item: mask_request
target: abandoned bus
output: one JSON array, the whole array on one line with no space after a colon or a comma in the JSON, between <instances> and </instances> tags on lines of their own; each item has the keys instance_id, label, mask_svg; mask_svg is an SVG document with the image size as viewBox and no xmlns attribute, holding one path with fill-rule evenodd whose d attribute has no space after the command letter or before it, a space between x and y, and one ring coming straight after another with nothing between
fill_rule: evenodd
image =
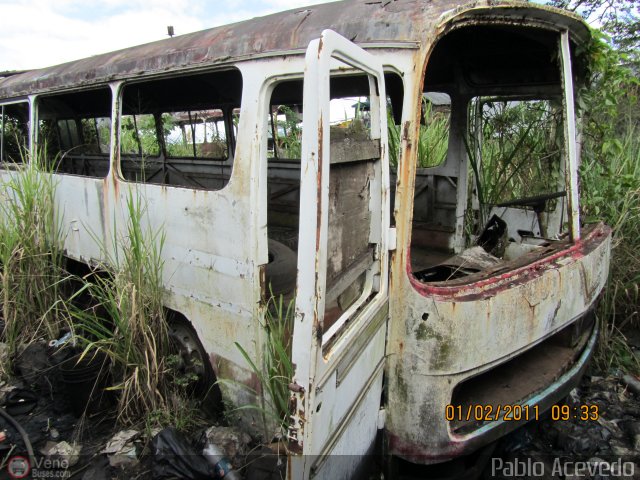
<instances>
[{"instance_id":1,"label":"abandoned bus","mask_svg":"<svg viewBox=\"0 0 640 480\"><path fill-rule=\"evenodd\" d=\"M582 225L579 214L578 173L580 146L574 99L586 73L587 26L575 15L530 3L477 1L461 7L453 0L344 1L285 12L0 79L2 177L12 176L23 158L16 153L22 143L55 164L56 205L69 261L88 266L105 263L112 239L125 234L126 200L132 193L145 200L144 222L164 234L163 301L182 342L222 384L223 399L232 406L256 402L247 386L268 396L242 352L262 366L267 352L265 322L268 298L280 296L294 305L294 325L289 331L294 374L288 381L290 408L287 429L289 478L350 478L382 429L386 453L414 462L434 463L471 452L541 414L575 386L593 350L598 330L592 310L609 272L610 230L602 224Z\"/></svg>"}]
</instances>

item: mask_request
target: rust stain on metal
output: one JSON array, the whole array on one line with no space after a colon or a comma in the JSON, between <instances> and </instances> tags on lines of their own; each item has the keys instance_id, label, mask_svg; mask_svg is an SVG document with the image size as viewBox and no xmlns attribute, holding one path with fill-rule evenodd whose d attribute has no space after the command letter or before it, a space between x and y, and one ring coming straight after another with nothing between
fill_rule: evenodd
<instances>
[{"instance_id":1,"label":"rust stain on metal","mask_svg":"<svg viewBox=\"0 0 640 480\"><path fill-rule=\"evenodd\" d=\"M304 393L305 391L304 387L296 383L291 383L288 385L288 389L292 392L297 393Z\"/></svg>"},{"instance_id":2,"label":"rust stain on metal","mask_svg":"<svg viewBox=\"0 0 640 480\"><path fill-rule=\"evenodd\" d=\"M323 208L322 199L322 181L323 159L323 138L324 132L322 115L320 115L318 122L318 147L317 170L317 186L316 209L316 257L321 248L320 234L322 222L322 212ZM315 338L321 338L322 334L322 328L320 325L319 313L316 305L314 308L314 316L313 320L315 332ZM320 268L316 259L315 277L316 293L319 299L320 297L319 284L320 286L319 277ZM318 330L321 330L318 336Z\"/></svg>"},{"instance_id":3,"label":"rust stain on metal","mask_svg":"<svg viewBox=\"0 0 640 480\"><path fill-rule=\"evenodd\" d=\"M318 121L318 137L317 180L317 195L316 204L317 208L316 231L316 252L320 247L320 231L322 212L322 180L323 158L323 139L324 131L322 114Z\"/></svg>"},{"instance_id":4,"label":"rust stain on metal","mask_svg":"<svg viewBox=\"0 0 640 480\"><path fill-rule=\"evenodd\" d=\"M599 224L586 234L585 237L561 250L553 252L535 261L516 268L512 265L505 266L504 273L488 275L482 274L477 277L473 275L468 276L459 284L446 286L442 284L426 285L415 278L412 273L409 256L405 264L410 281L416 290L423 295L439 299L450 299L454 298L458 301L472 301L495 296L498 292L527 282L558 266L558 261L569 259L578 260L591 252L600 245L602 237L611 235L611 229L603 224ZM519 260L524 263L527 259L523 258Z\"/></svg>"}]
</instances>

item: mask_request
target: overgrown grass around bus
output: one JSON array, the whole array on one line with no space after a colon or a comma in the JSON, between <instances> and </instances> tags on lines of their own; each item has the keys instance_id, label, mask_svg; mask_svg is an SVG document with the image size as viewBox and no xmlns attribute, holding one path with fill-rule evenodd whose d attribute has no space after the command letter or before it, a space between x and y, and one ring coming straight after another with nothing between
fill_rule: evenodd
<instances>
[{"instance_id":1,"label":"overgrown grass around bus","mask_svg":"<svg viewBox=\"0 0 640 480\"><path fill-rule=\"evenodd\" d=\"M589 46L591 81L576 92L577 104L583 120L582 140L581 199L583 220L590 221L601 219L613 227L614 238L610 274L598 313L603 329L597 357L597 366L605 373L617 369L640 374L639 352L627 340L627 335L640 331L640 296L638 292L640 261L640 142L638 137L640 125L640 78L637 71L630 70L625 55L611 48L603 34L593 30L594 39Z\"/></svg>"},{"instance_id":2,"label":"overgrown grass around bus","mask_svg":"<svg viewBox=\"0 0 640 480\"><path fill-rule=\"evenodd\" d=\"M263 326L265 335L265 344L263 348L263 359L262 364L254 361L244 347L236 342L235 345L260 383L260 392L244 384L230 380L220 380L221 384L228 384L233 387L237 386L248 391L258 402L238 407L236 411L248 410L257 412L261 418L263 440L268 444L274 439L283 438L286 434L286 429L288 425L290 392L289 385L294 374L294 367L291 360L294 309L295 299L285 302L283 295L276 296L272 294L265 307L265 314Z\"/></svg>"},{"instance_id":3,"label":"overgrown grass around bus","mask_svg":"<svg viewBox=\"0 0 640 480\"><path fill-rule=\"evenodd\" d=\"M154 231L145 226L146 205L138 193L129 193L125 207L126 228L123 235L114 234L114 249L117 253L107 259L103 274L97 273L84 277L84 286L92 297L92 308L85 310L74 310L74 328L87 356L98 350L107 355L111 362L113 384L109 389L117 392L117 411L119 423L126 426L139 426L142 418L148 429L169 424L184 428L192 427L199 417L194 399L189 396L186 383L179 381L173 368L166 312L163 305L163 289L162 282L164 234L162 230Z\"/></svg>"},{"instance_id":4,"label":"overgrown grass around bus","mask_svg":"<svg viewBox=\"0 0 640 480\"><path fill-rule=\"evenodd\" d=\"M4 170L0 186L0 303L2 319L0 342L7 345L0 367L0 374L6 377L12 376L11 362L22 349L33 342L59 338L64 328L75 332L75 342L84 349L83 356L90 356L96 351L104 352L110 360L112 384L108 388L117 393L117 417L120 424L153 427L171 425L186 429L194 425L201 416L195 399L190 397L190 379L184 380L172 361L176 355L170 344L163 300L162 273L163 263L161 254L164 242L162 231L153 232L144 226L145 208L143 198L132 192L125 206L126 227L123 236L113 238L118 254L108 260L101 270L79 279L66 271L62 248L63 235L55 208L56 180L39 161L40 155L29 162L25 155L23 164L7 166Z\"/></svg>"},{"instance_id":5,"label":"overgrown grass around bus","mask_svg":"<svg viewBox=\"0 0 640 480\"><path fill-rule=\"evenodd\" d=\"M2 197L0 204L0 295L3 327L0 333L0 340L8 345L8 357L1 367L5 374L10 374L10 362L21 345L26 345L40 338L47 339L57 338L61 327L65 322L64 310L59 301L64 281L68 277L63 267L63 258L61 249L62 237L54 207L55 179L47 173L41 174L37 170L47 171L36 159L33 163L13 165L6 169L1 181L0 190Z\"/></svg>"}]
</instances>

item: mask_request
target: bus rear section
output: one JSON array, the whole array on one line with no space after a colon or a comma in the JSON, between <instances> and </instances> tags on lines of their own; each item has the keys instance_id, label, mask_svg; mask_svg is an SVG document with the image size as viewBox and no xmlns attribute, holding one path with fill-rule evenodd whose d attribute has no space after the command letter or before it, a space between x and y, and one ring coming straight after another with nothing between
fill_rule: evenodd
<instances>
[{"instance_id":1,"label":"bus rear section","mask_svg":"<svg viewBox=\"0 0 640 480\"><path fill-rule=\"evenodd\" d=\"M576 385L594 348L598 330L593 311L608 274L611 234L608 226L580 224L578 196L579 139L574 102L583 77L585 59L578 54L588 35L585 26L555 11L512 4L492 8L479 6L441 18L438 34L425 59L423 84L416 88L420 114L414 123L406 117L399 168L395 209L398 249L392 261L387 377L388 385L386 439L389 452L412 462L429 463L439 462L476 450L526 422L537 419Z\"/></svg>"}]
</instances>

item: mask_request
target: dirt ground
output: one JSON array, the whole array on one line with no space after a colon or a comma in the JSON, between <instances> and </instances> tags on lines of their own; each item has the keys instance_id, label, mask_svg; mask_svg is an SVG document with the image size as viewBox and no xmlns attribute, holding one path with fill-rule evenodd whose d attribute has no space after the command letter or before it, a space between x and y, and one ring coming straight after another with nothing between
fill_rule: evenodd
<instances>
[{"instance_id":1,"label":"dirt ground","mask_svg":"<svg viewBox=\"0 0 640 480\"><path fill-rule=\"evenodd\" d=\"M215 422L188 438L180 436L172 430L149 432L138 430L123 431L117 427L110 398L91 398L92 408L79 418L75 398L69 396L69 386L59 372L59 364L65 361L65 356L53 355L49 347L43 344L29 347L16 363L17 379L0 385L0 404L26 432L40 465L31 472L32 478L70 478L80 480L178 478L219 478L220 473L200 454L207 441L220 447L220 453L240 468L234 475L250 480L278 478L284 467L263 454L266 450L253 443L248 436ZM612 371L605 377L588 374L564 402L570 412L579 411L584 405L597 410L598 420L554 419L548 414L536 422L531 422L474 457L435 467L424 467L402 464L397 476L404 479L425 478L459 479L466 478L545 478L549 479L600 478L640 478L640 395L624 382L622 372ZM31 478L8 475L11 468L19 469L21 460L11 460L18 456L26 456L24 444L18 432L5 418L0 418L0 478ZM382 466L368 478L384 478L385 470ZM143 438L155 435L153 441L143 446ZM217 468L225 468L224 461Z\"/></svg>"}]
</instances>

